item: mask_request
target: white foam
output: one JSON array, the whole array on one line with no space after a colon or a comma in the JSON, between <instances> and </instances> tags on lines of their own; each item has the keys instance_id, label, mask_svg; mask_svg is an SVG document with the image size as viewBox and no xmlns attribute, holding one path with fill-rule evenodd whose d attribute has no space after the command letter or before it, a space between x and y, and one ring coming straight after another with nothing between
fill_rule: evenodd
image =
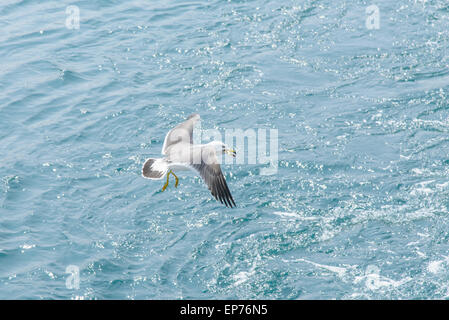
<instances>
[{"instance_id":1,"label":"white foam","mask_svg":"<svg viewBox=\"0 0 449 320\"><path fill-rule=\"evenodd\" d=\"M234 285L236 286L241 284L247 281L254 273L255 272L247 272L243 271L233 276L233 278L235 281Z\"/></svg>"},{"instance_id":2,"label":"white foam","mask_svg":"<svg viewBox=\"0 0 449 320\"><path fill-rule=\"evenodd\" d=\"M448 187L449 185L449 181L441 184L436 184L436 187L439 189L444 189Z\"/></svg>"},{"instance_id":3,"label":"white foam","mask_svg":"<svg viewBox=\"0 0 449 320\"><path fill-rule=\"evenodd\" d=\"M416 174L420 175L424 173L424 171L418 168L413 168L411 171Z\"/></svg>"},{"instance_id":4,"label":"white foam","mask_svg":"<svg viewBox=\"0 0 449 320\"><path fill-rule=\"evenodd\" d=\"M316 220L319 218L317 217L306 217L302 216L297 213L293 212L288 212L276 211L272 213L274 214L285 218L293 218L303 220Z\"/></svg>"},{"instance_id":5,"label":"white foam","mask_svg":"<svg viewBox=\"0 0 449 320\"><path fill-rule=\"evenodd\" d=\"M234 286L237 286L249 280L251 276L253 276L255 273L255 266L254 266L248 271L242 271L232 276L232 279L235 281Z\"/></svg>"},{"instance_id":6,"label":"white foam","mask_svg":"<svg viewBox=\"0 0 449 320\"><path fill-rule=\"evenodd\" d=\"M447 256L443 258L445 259L440 260L432 261L428 263L427 267L427 271L434 274L441 272L443 269L443 265L444 263L447 264L449 263L449 256Z\"/></svg>"},{"instance_id":7,"label":"white foam","mask_svg":"<svg viewBox=\"0 0 449 320\"><path fill-rule=\"evenodd\" d=\"M441 271L442 267L442 263L445 261L443 260L439 261L432 261L428 263L427 270L432 273L435 274Z\"/></svg>"},{"instance_id":8,"label":"white foam","mask_svg":"<svg viewBox=\"0 0 449 320\"><path fill-rule=\"evenodd\" d=\"M22 244L24 245L20 246L22 249L27 250L35 247L35 244L30 244L32 245L26 244Z\"/></svg>"},{"instance_id":9,"label":"white foam","mask_svg":"<svg viewBox=\"0 0 449 320\"><path fill-rule=\"evenodd\" d=\"M384 287L397 287L402 285L411 280L411 278L407 277L401 280L394 280L380 275L380 269L376 266L368 266L366 270L365 275L355 277L354 282L355 284L365 279L365 286L369 289L374 291L380 289Z\"/></svg>"},{"instance_id":10,"label":"white foam","mask_svg":"<svg viewBox=\"0 0 449 320\"><path fill-rule=\"evenodd\" d=\"M423 188L417 188L411 191L410 194L414 196L418 195L419 194L423 194L428 195L434 193L435 191L429 188L421 187Z\"/></svg>"},{"instance_id":11,"label":"white foam","mask_svg":"<svg viewBox=\"0 0 449 320\"><path fill-rule=\"evenodd\" d=\"M316 263L315 262L300 258L293 261L299 261L308 263L313 265L319 268L325 269L332 272L336 273L340 278L344 276L347 271L347 269L346 268L333 266ZM284 259L284 262L288 262L290 261L285 261Z\"/></svg>"}]
</instances>

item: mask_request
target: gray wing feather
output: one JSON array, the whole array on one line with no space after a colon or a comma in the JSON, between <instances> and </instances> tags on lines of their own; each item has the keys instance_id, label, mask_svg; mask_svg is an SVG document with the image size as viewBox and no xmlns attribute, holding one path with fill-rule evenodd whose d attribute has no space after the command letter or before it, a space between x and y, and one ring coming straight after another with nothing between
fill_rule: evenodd
<instances>
[{"instance_id":1,"label":"gray wing feather","mask_svg":"<svg viewBox=\"0 0 449 320\"><path fill-rule=\"evenodd\" d=\"M205 182L215 199L226 205L228 207L235 207L236 205L227 185L226 181L221 170L221 166L217 163L209 164L202 162L199 164L192 164L192 166L200 175Z\"/></svg>"},{"instance_id":2,"label":"gray wing feather","mask_svg":"<svg viewBox=\"0 0 449 320\"><path fill-rule=\"evenodd\" d=\"M162 154L165 155L167 154L167 149L174 144L181 142L185 142L188 143L193 144L193 129L195 124L200 118L200 114L192 114L184 122L179 124L168 132L165 138L162 150Z\"/></svg>"}]
</instances>

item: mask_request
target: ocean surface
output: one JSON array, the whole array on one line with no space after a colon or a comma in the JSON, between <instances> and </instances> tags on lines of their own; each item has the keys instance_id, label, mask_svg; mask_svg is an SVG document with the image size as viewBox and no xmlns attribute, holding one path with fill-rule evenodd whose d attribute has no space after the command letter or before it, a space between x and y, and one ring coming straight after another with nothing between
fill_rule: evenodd
<instances>
[{"instance_id":1,"label":"ocean surface","mask_svg":"<svg viewBox=\"0 0 449 320\"><path fill-rule=\"evenodd\" d=\"M449 3L445 0L357 1L353 0L219 1L67 1L1 0L0 11L0 299L448 299L449 293ZM166 132L194 112L202 116L202 129L278 130L278 171L271 175L262 174L265 163L224 164L222 168L238 207L231 209L215 201L199 177L179 171L180 185L175 189L173 179L165 192L160 192L165 180L153 181L141 177L141 167L147 157L159 157ZM371 4L378 6L377 22L369 17Z\"/></svg>"}]
</instances>

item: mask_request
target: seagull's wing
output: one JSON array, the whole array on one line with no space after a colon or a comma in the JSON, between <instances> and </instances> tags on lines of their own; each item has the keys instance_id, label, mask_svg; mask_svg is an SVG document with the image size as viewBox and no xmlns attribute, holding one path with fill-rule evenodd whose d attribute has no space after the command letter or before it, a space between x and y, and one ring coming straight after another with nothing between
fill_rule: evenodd
<instances>
[{"instance_id":1,"label":"seagull's wing","mask_svg":"<svg viewBox=\"0 0 449 320\"><path fill-rule=\"evenodd\" d=\"M190 164L200 175L204 181L207 185L213 196L223 204L224 204L228 207L235 207L236 205L227 185L226 181L224 177L214 151L214 152L209 154L209 158L207 164L202 158L200 164Z\"/></svg>"},{"instance_id":2,"label":"seagull's wing","mask_svg":"<svg viewBox=\"0 0 449 320\"><path fill-rule=\"evenodd\" d=\"M200 114L193 114L188 117L188 119L174 128L169 131L166 136L164 142L162 149L162 154L166 156L167 150L170 146L179 142L184 142L192 144L193 142L193 129L195 124L200 118Z\"/></svg>"}]
</instances>

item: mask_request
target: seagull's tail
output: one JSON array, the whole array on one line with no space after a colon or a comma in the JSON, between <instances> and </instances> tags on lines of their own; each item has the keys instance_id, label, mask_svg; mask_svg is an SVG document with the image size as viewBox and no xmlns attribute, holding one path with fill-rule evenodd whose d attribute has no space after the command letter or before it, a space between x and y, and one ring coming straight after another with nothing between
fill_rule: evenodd
<instances>
[{"instance_id":1,"label":"seagull's tail","mask_svg":"<svg viewBox=\"0 0 449 320\"><path fill-rule=\"evenodd\" d=\"M157 179L155 180L161 179L164 177L168 170L168 163L165 159L161 158L156 159L152 158L148 158L145 162L142 169L142 173L143 177L151 179Z\"/></svg>"}]
</instances>

